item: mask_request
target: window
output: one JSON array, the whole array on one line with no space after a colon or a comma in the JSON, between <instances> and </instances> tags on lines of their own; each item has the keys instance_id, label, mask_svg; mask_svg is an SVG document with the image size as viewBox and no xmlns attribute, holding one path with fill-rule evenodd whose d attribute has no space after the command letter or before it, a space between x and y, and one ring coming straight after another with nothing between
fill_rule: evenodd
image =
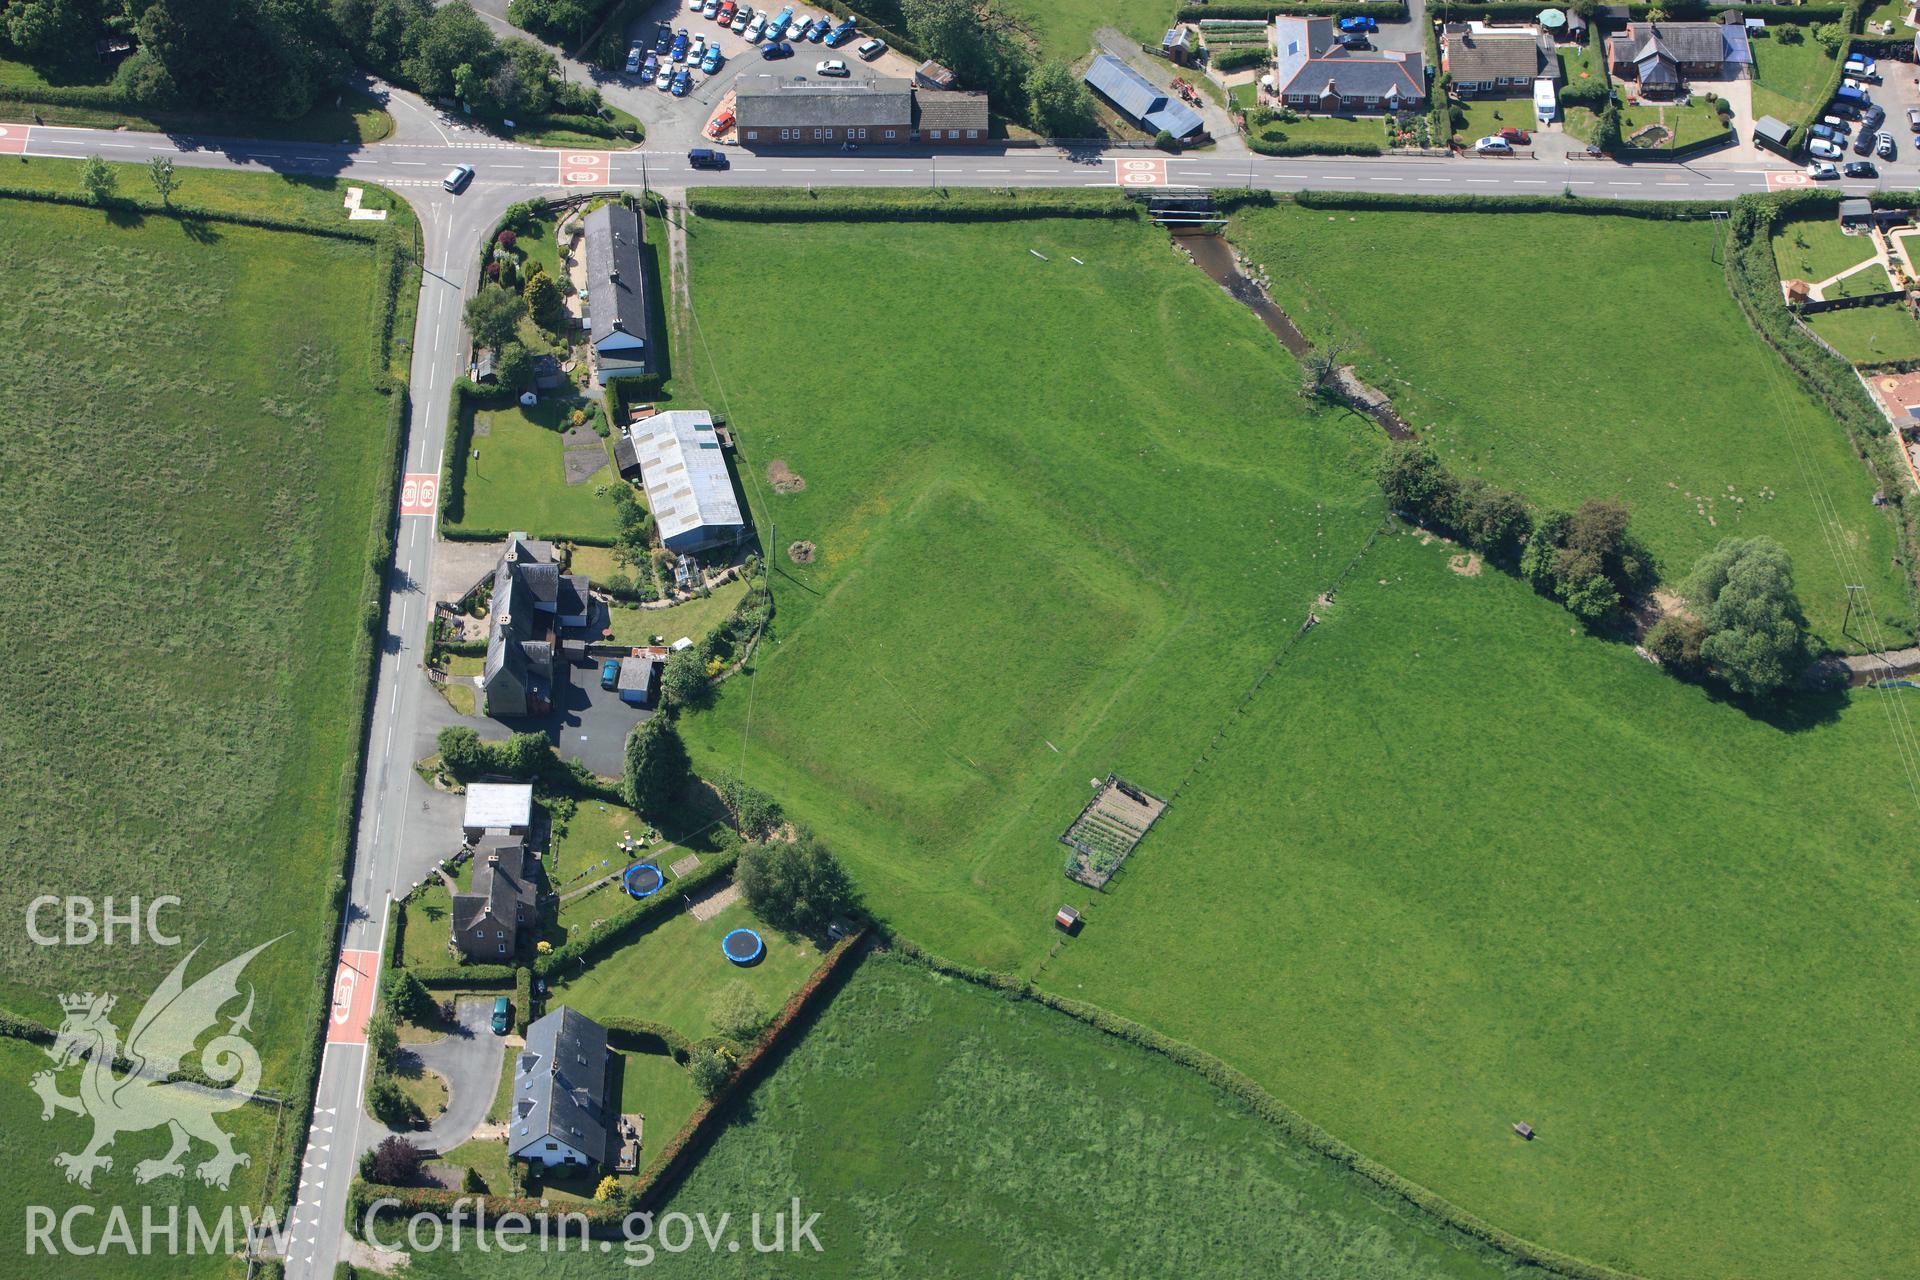
<instances>
[{"instance_id":1,"label":"window","mask_svg":"<svg viewBox=\"0 0 1920 1280\"><path fill-rule=\"evenodd\" d=\"M551 1151L557 1150L557 1144L552 1141L547 1141L544 1145L544 1150Z\"/></svg>"},{"instance_id":2,"label":"window","mask_svg":"<svg viewBox=\"0 0 1920 1280\"><path fill-rule=\"evenodd\" d=\"M503 954L507 951L507 945L503 942L498 945L498 951Z\"/></svg>"},{"instance_id":3,"label":"window","mask_svg":"<svg viewBox=\"0 0 1920 1280\"><path fill-rule=\"evenodd\" d=\"M822 139L825 135L825 130L816 127L813 131L813 137L816 141Z\"/></svg>"},{"instance_id":4,"label":"window","mask_svg":"<svg viewBox=\"0 0 1920 1280\"><path fill-rule=\"evenodd\" d=\"M885 130L883 135L886 140L893 140L896 136L896 130L892 129Z\"/></svg>"},{"instance_id":5,"label":"window","mask_svg":"<svg viewBox=\"0 0 1920 1280\"><path fill-rule=\"evenodd\" d=\"M863 127L851 131L854 137L861 140L866 139L868 130Z\"/></svg>"},{"instance_id":6,"label":"window","mask_svg":"<svg viewBox=\"0 0 1920 1280\"><path fill-rule=\"evenodd\" d=\"M970 129L966 131L966 136L968 140L975 140L978 136L978 130L974 129Z\"/></svg>"},{"instance_id":7,"label":"window","mask_svg":"<svg viewBox=\"0 0 1920 1280\"><path fill-rule=\"evenodd\" d=\"M758 141L758 130L748 130L746 133L746 140L751 141Z\"/></svg>"}]
</instances>

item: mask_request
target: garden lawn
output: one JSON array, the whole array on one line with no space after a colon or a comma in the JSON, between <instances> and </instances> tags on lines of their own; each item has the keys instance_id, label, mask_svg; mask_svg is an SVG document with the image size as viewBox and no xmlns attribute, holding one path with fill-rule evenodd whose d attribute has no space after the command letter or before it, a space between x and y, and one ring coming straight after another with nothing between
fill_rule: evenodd
<instances>
[{"instance_id":1,"label":"garden lawn","mask_svg":"<svg viewBox=\"0 0 1920 1280\"><path fill-rule=\"evenodd\" d=\"M342 813L358 756L363 590L377 502L391 459L389 400L373 390L371 327L380 301L370 244L231 226L8 200L0 217L0 255L15 265L0 284L0 401L33 430L0 431L0 473L10 478L1 522L12 589L0 604L0 621L18 636L44 634L48 618L113 619L80 652L27 644L0 673L0 737L7 766L0 820L32 854L33 871L0 889L0 905L17 922L37 894L181 900L162 920L184 946L34 947L20 927L0 937L0 1005L56 1026L61 992L115 992L114 1021L125 1035L148 995L192 946L204 947L188 978L264 943L245 975L264 1086L294 1095L310 1087L305 1053L322 1002ZM255 196L264 210L305 200L316 187L233 177L189 188L197 203ZM67 1187L51 1173L50 1126L8 1125L45 1195L64 1199ZM250 1187L272 1174L279 1156L256 1134L247 1139ZM12 178L63 187L79 166L35 161ZM192 1194L162 1182L129 1205ZM18 1214L0 1232L0 1253L14 1253ZM116 1172L131 1174L134 1153L116 1146ZM23 1094L25 1079L0 1071L9 1097ZM121 167L123 189L145 180L140 167ZM133 1274L111 1261L100 1274ZM50 548L62 571L45 573Z\"/></svg>"},{"instance_id":2,"label":"garden lawn","mask_svg":"<svg viewBox=\"0 0 1920 1280\"><path fill-rule=\"evenodd\" d=\"M1755 61L1752 100L1754 118L1771 115L1789 124L1799 125L1817 103L1817 96L1825 86L1833 68L1833 55L1811 37L1811 26L1799 28L1807 34L1799 44L1782 43L1776 30L1772 35L1751 41Z\"/></svg>"},{"instance_id":3,"label":"garden lawn","mask_svg":"<svg viewBox=\"0 0 1920 1280\"><path fill-rule=\"evenodd\" d=\"M1358 339L1348 356L1370 384L1390 389L1401 415L1457 470L1517 489L1537 508L1571 508L1589 496L1620 496L1669 585L1682 581L1697 558L1726 537L1768 534L1790 551L1800 597L1818 638L1837 646L1858 647L1839 633L1848 582L1868 585L1876 616L1910 636L1910 604L1896 564L1894 526L1870 501L1875 485L1830 414L1796 383L1728 296L1709 225L1593 215L1351 212L1283 206L1236 215L1229 232L1249 258L1268 267L1277 299L1311 339ZM1373 288L1350 267L1359 261L1393 264ZM1503 248L1499 270L1461 270L1497 243Z\"/></svg>"},{"instance_id":4,"label":"garden lawn","mask_svg":"<svg viewBox=\"0 0 1920 1280\"><path fill-rule=\"evenodd\" d=\"M1810 327L1849 360L1864 364L1904 360L1920 360L1920 324L1898 303L1833 311L1806 317Z\"/></svg>"},{"instance_id":5,"label":"garden lawn","mask_svg":"<svg viewBox=\"0 0 1920 1280\"><path fill-rule=\"evenodd\" d=\"M1891 292L1893 288L1890 277L1883 266L1875 264L1849 275L1823 290L1826 298L1864 297L1868 295Z\"/></svg>"},{"instance_id":6,"label":"garden lawn","mask_svg":"<svg viewBox=\"0 0 1920 1280\"><path fill-rule=\"evenodd\" d=\"M1074 63L1094 49L1094 32L1101 27L1115 27L1131 38L1158 48L1165 31L1173 25L1174 0L1001 0L995 7L1023 27L1033 40L1040 58ZM904 24L895 23L896 29L904 30Z\"/></svg>"},{"instance_id":7,"label":"garden lawn","mask_svg":"<svg viewBox=\"0 0 1920 1280\"><path fill-rule=\"evenodd\" d=\"M1678 150L1727 133L1729 127L1722 124L1716 108L1701 93L1684 106L1649 102L1622 107L1621 132L1623 144L1651 150ZM1634 143L1633 136L1654 126L1665 128L1671 136L1666 139Z\"/></svg>"},{"instance_id":8,"label":"garden lawn","mask_svg":"<svg viewBox=\"0 0 1920 1280\"><path fill-rule=\"evenodd\" d=\"M1517 128L1530 132L1536 127L1536 118L1531 95L1522 97L1498 98L1469 98L1457 104L1466 111L1467 123L1454 128L1454 139L1469 147L1479 138L1498 134L1502 128Z\"/></svg>"},{"instance_id":9,"label":"garden lawn","mask_svg":"<svg viewBox=\"0 0 1920 1280\"><path fill-rule=\"evenodd\" d=\"M614 642L618 644L648 644L654 635L662 635L669 644L683 637L699 642L711 630L729 617L746 593L747 585L745 578L736 578L714 589L708 597L695 599L663 610L616 607L610 611Z\"/></svg>"},{"instance_id":10,"label":"garden lawn","mask_svg":"<svg viewBox=\"0 0 1920 1280\"><path fill-rule=\"evenodd\" d=\"M566 1004L591 1017L619 1016L664 1023L695 1041L716 1033L708 1014L717 994L736 981L745 981L760 999L765 1013L771 1018L821 961L819 951L804 938L788 938L756 919L744 903L736 903L704 922L683 911L592 964L580 975L554 984L548 1007ZM726 959L720 943L728 931L742 927L755 929L765 942L765 954L759 963L743 968Z\"/></svg>"},{"instance_id":11,"label":"garden lawn","mask_svg":"<svg viewBox=\"0 0 1920 1280\"><path fill-rule=\"evenodd\" d=\"M1870 236L1843 234L1834 216L1798 219L1783 223L1773 236L1772 244L1778 269L1783 280L1801 279L1813 283L1832 277L1873 257L1876 249Z\"/></svg>"},{"instance_id":12,"label":"garden lawn","mask_svg":"<svg viewBox=\"0 0 1920 1280\"><path fill-rule=\"evenodd\" d=\"M622 1113L637 1113L644 1117L639 1168L644 1171L661 1149L682 1129L702 1100L688 1069L668 1054L621 1052L618 1110Z\"/></svg>"},{"instance_id":13,"label":"garden lawn","mask_svg":"<svg viewBox=\"0 0 1920 1280\"><path fill-rule=\"evenodd\" d=\"M1191 1071L1029 1002L1014 1001L882 956L869 959L740 1110L661 1212L732 1216L739 1251L696 1249L661 1261L674 1276L799 1275L831 1277L973 1278L1014 1274L1034 1280L1126 1275L1189 1278L1312 1277L1316 1280L1495 1280L1510 1274L1483 1246L1432 1225L1300 1146ZM748 1248L750 1214L783 1212L797 1196L803 1218L816 1211L818 1244L774 1271ZM522 1265L464 1248L415 1255L406 1273L415 1280L506 1280ZM612 1256L575 1252L543 1255L540 1275L572 1280L632 1274L617 1245Z\"/></svg>"},{"instance_id":14,"label":"garden lawn","mask_svg":"<svg viewBox=\"0 0 1920 1280\"><path fill-rule=\"evenodd\" d=\"M1920 694L1906 690L1811 697L1771 724L1664 675L1625 646L1582 636L1559 607L1491 568L1471 578L1449 570L1451 546L1404 533L1381 539L1151 834L1040 980L1046 988L1103 1005L1220 1054L1341 1139L1506 1230L1642 1275L1760 1279L1911 1274L1920 1268L1920 1228L1908 1210L1920 1136L1884 1120L1920 1108L1920 1017L1906 998L1920 882L1909 853L1920 793L1898 764L1893 730L1912 735ZM1521 1143L1509 1126L1524 1119L1540 1138Z\"/></svg>"},{"instance_id":15,"label":"garden lawn","mask_svg":"<svg viewBox=\"0 0 1920 1280\"><path fill-rule=\"evenodd\" d=\"M575 402L554 398L527 409L510 400L493 408L472 408L475 429L469 449L478 449L479 459L467 461L462 482L461 518L452 528L526 532L537 538L611 540L618 532L617 511L612 497L601 491L618 478L606 468L579 485L565 483L563 432Z\"/></svg>"},{"instance_id":16,"label":"garden lawn","mask_svg":"<svg viewBox=\"0 0 1920 1280\"><path fill-rule=\"evenodd\" d=\"M1264 124L1249 126L1249 136L1270 143L1288 142L1365 143L1385 148L1387 140L1382 120L1375 118L1315 117L1308 116L1289 122L1276 119Z\"/></svg>"},{"instance_id":17,"label":"garden lawn","mask_svg":"<svg viewBox=\"0 0 1920 1280\"><path fill-rule=\"evenodd\" d=\"M1169 791L1378 520L1382 504L1367 471L1380 439L1371 422L1308 407L1297 394L1299 370L1260 323L1141 223L1053 220L992 224L755 224L699 218L691 229L693 298L717 364L699 368L703 391L730 401L743 487L760 529L774 528L776 619L751 675L726 681L716 708L680 722L701 771L735 768L823 836L855 872L875 909L921 943L1004 969L1032 965L1052 942L1046 924L1063 893L1061 832L1088 799L1088 780L1116 771L1149 790ZM764 377L764 353L809 344L875 353L863 362L815 361ZM807 481L801 493L773 495L765 471L778 460ZM782 293L757 286L760 262L782 262ZM784 553L792 539L813 540L818 558L797 566Z\"/></svg>"}]
</instances>

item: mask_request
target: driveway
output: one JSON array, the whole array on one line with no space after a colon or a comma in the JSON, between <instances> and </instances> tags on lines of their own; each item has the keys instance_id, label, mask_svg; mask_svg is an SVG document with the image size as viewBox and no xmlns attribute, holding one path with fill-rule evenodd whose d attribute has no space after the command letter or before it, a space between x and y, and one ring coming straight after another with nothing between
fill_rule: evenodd
<instances>
[{"instance_id":1,"label":"driveway","mask_svg":"<svg viewBox=\"0 0 1920 1280\"><path fill-rule=\"evenodd\" d=\"M448 1106L421 1137L422 1144L442 1154L462 1144L484 1123L499 1085L506 1051L506 1039L491 1032L492 999L471 997L458 1000L456 1012L457 1030L439 1040L407 1048L423 1066L446 1078L449 1088Z\"/></svg>"},{"instance_id":2,"label":"driveway","mask_svg":"<svg viewBox=\"0 0 1920 1280\"><path fill-rule=\"evenodd\" d=\"M617 692L600 688L597 662L587 666L555 665L552 711L544 717L504 719L496 722L515 732L535 731L547 733L562 759L577 760L599 776L619 778L623 771L625 741L632 728L650 717L654 711L621 702Z\"/></svg>"},{"instance_id":3,"label":"driveway","mask_svg":"<svg viewBox=\"0 0 1920 1280\"><path fill-rule=\"evenodd\" d=\"M1409 0L1407 21L1381 23L1377 32L1370 37L1370 41L1377 49L1424 54L1425 0Z\"/></svg>"}]
</instances>

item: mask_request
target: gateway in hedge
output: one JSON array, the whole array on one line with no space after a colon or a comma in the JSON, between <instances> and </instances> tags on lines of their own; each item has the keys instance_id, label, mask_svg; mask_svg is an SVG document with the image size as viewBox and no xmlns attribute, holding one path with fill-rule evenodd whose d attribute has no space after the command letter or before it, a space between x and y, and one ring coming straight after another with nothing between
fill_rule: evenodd
<instances>
[{"instance_id":1,"label":"gateway in hedge","mask_svg":"<svg viewBox=\"0 0 1920 1280\"><path fill-rule=\"evenodd\" d=\"M1418 53L1378 49L1353 50L1340 42L1333 18L1279 18L1274 23L1275 64L1271 89L1287 106L1299 111L1349 115L1391 113L1421 109L1426 100L1425 59Z\"/></svg>"}]
</instances>

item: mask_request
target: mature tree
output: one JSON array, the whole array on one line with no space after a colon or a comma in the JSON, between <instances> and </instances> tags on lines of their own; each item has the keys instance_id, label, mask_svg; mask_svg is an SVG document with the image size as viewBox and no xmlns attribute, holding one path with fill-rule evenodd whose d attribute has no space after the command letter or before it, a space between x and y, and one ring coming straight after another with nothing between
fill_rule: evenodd
<instances>
[{"instance_id":1,"label":"mature tree","mask_svg":"<svg viewBox=\"0 0 1920 1280\"><path fill-rule=\"evenodd\" d=\"M164 67L182 99L190 105L225 111L292 118L307 114L347 66L327 12L312 0L151 0L139 17L137 32L142 50Z\"/></svg>"},{"instance_id":2,"label":"mature tree","mask_svg":"<svg viewBox=\"0 0 1920 1280\"><path fill-rule=\"evenodd\" d=\"M149 178L161 200L163 207L169 207L171 196L178 184L171 156L155 156L150 160L148 170Z\"/></svg>"},{"instance_id":3,"label":"mature tree","mask_svg":"<svg viewBox=\"0 0 1920 1280\"><path fill-rule=\"evenodd\" d=\"M70 55L77 49L91 45L95 18L71 0L14 0L0 9L0 28L4 29L6 42L19 52L33 59L46 60Z\"/></svg>"},{"instance_id":4,"label":"mature tree","mask_svg":"<svg viewBox=\"0 0 1920 1280\"><path fill-rule=\"evenodd\" d=\"M538 324L550 330L559 328L564 304L561 293L556 283L542 270L538 269L536 263L536 268L530 272L523 287L523 298L532 317Z\"/></svg>"},{"instance_id":5,"label":"mature tree","mask_svg":"<svg viewBox=\"0 0 1920 1280\"><path fill-rule=\"evenodd\" d=\"M858 897L850 879L827 847L809 835L790 843L768 843L751 846L739 857L735 877L754 912L777 927L804 933L819 933L836 916L854 907Z\"/></svg>"},{"instance_id":6,"label":"mature tree","mask_svg":"<svg viewBox=\"0 0 1920 1280\"><path fill-rule=\"evenodd\" d=\"M113 197L118 182L113 168L98 155L92 155L85 162L81 175L81 182L91 201L96 204L104 204Z\"/></svg>"},{"instance_id":7,"label":"mature tree","mask_svg":"<svg viewBox=\"0 0 1920 1280\"><path fill-rule=\"evenodd\" d=\"M1646 649L1660 659L1664 667L1678 675L1689 676L1698 673L1702 666L1701 649L1707 632L1699 620L1687 614L1669 614L1661 618L1648 633L1644 642Z\"/></svg>"},{"instance_id":8,"label":"mature tree","mask_svg":"<svg viewBox=\"0 0 1920 1280\"><path fill-rule=\"evenodd\" d=\"M1029 123L1036 132L1050 138L1082 138L1092 136L1097 129L1095 108L1091 94L1082 80L1065 64L1055 59L1037 64L1027 75L1025 84Z\"/></svg>"},{"instance_id":9,"label":"mature tree","mask_svg":"<svg viewBox=\"0 0 1920 1280\"><path fill-rule=\"evenodd\" d=\"M425 96L442 97L455 94L455 74L463 65L483 79L492 70L500 57L494 35L467 0L454 0L408 26L406 33L407 50L401 62L402 74Z\"/></svg>"},{"instance_id":10,"label":"mature tree","mask_svg":"<svg viewBox=\"0 0 1920 1280\"><path fill-rule=\"evenodd\" d=\"M688 1069L694 1083L703 1096L710 1099L718 1095L725 1086L732 1074L732 1063L717 1049L705 1045L695 1047L688 1056Z\"/></svg>"},{"instance_id":11,"label":"mature tree","mask_svg":"<svg viewBox=\"0 0 1920 1280\"><path fill-rule=\"evenodd\" d=\"M1509 563L1531 531L1531 519L1521 499L1511 491L1493 486L1475 476L1460 482L1452 500L1448 523L1468 545L1496 560Z\"/></svg>"},{"instance_id":12,"label":"mature tree","mask_svg":"<svg viewBox=\"0 0 1920 1280\"><path fill-rule=\"evenodd\" d=\"M512 734L505 742L492 747L490 752L494 769L517 778L530 779L539 776L552 758L552 744L543 732L531 731Z\"/></svg>"},{"instance_id":13,"label":"mature tree","mask_svg":"<svg viewBox=\"0 0 1920 1280\"><path fill-rule=\"evenodd\" d=\"M430 993L424 984L412 970L402 968L388 984L386 992L386 1007L399 1020L418 1023L430 1016L435 1006Z\"/></svg>"},{"instance_id":14,"label":"mature tree","mask_svg":"<svg viewBox=\"0 0 1920 1280\"><path fill-rule=\"evenodd\" d=\"M486 763L487 749L475 730L466 726L454 725L445 727L438 734L437 745L443 764L455 778L470 777L482 771Z\"/></svg>"},{"instance_id":15,"label":"mature tree","mask_svg":"<svg viewBox=\"0 0 1920 1280\"><path fill-rule=\"evenodd\" d=\"M735 978L716 995L709 1010L709 1020L721 1034L738 1041L751 1041L767 1023L770 1016L760 998L748 983Z\"/></svg>"},{"instance_id":16,"label":"mature tree","mask_svg":"<svg viewBox=\"0 0 1920 1280\"><path fill-rule=\"evenodd\" d=\"M706 705L712 696L712 686L700 654L695 649L684 649L670 655L662 675L661 698L666 707L698 709Z\"/></svg>"},{"instance_id":17,"label":"mature tree","mask_svg":"<svg viewBox=\"0 0 1920 1280\"><path fill-rule=\"evenodd\" d=\"M1773 693L1793 680L1805 662L1804 619L1792 582L1791 562L1787 552L1771 539L1763 536L1749 539L1727 539L1698 562L1686 585L1686 596L1699 612L1706 634L1700 645L1701 656L1737 691L1752 694Z\"/></svg>"},{"instance_id":18,"label":"mature tree","mask_svg":"<svg viewBox=\"0 0 1920 1280\"><path fill-rule=\"evenodd\" d=\"M514 339L519 321L526 313L525 303L516 293L497 285L487 284L466 301L464 313L467 325L475 343L482 347L500 349Z\"/></svg>"},{"instance_id":19,"label":"mature tree","mask_svg":"<svg viewBox=\"0 0 1920 1280\"><path fill-rule=\"evenodd\" d=\"M501 388L516 394L526 390L534 384L534 355L522 344L515 341L508 343L497 351L494 367L496 377Z\"/></svg>"},{"instance_id":20,"label":"mature tree","mask_svg":"<svg viewBox=\"0 0 1920 1280\"><path fill-rule=\"evenodd\" d=\"M383 1185L394 1186L404 1185L417 1175L423 1160L423 1152L410 1141L396 1135L389 1135L370 1152L372 1180Z\"/></svg>"},{"instance_id":21,"label":"mature tree","mask_svg":"<svg viewBox=\"0 0 1920 1280\"><path fill-rule=\"evenodd\" d=\"M690 759L669 715L659 714L635 727L626 741L622 790L629 806L646 818L654 820L663 813L684 788L691 774Z\"/></svg>"},{"instance_id":22,"label":"mature tree","mask_svg":"<svg viewBox=\"0 0 1920 1280\"><path fill-rule=\"evenodd\" d=\"M424 1122L424 1114L418 1104L405 1093L391 1074L381 1073L373 1079L367 1089L367 1106L370 1113L390 1129L413 1127Z\"/></svg>"},{"instance_id":23,"label":"mature tree","mask_svg":"<svg viewBox=\"0 0 1920 1280\"><path fill-rule=\"evenodd\" d=\"M1432 449L1418 440L1392 441L1376 466L1376 479L1393 509L1408 512L1423 520L1451 508L1457 487Z\"/></svg>"}]
</instances>

